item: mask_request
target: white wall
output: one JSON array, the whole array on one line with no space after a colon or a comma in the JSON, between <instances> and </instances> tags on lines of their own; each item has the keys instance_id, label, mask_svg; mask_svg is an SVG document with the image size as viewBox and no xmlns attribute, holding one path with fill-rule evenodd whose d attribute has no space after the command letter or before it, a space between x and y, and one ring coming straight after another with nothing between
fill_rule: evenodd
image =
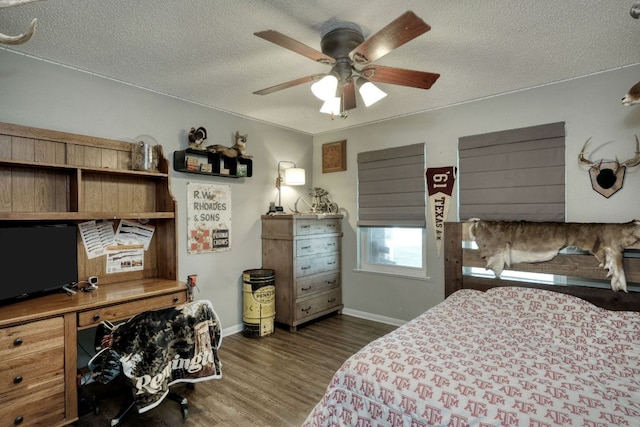
<instances>
[{"instance_id":1,"label":"white wall","mask_svg":"<svg viewBox=\"0 0 640 427\"><path fill-rule=\"evenodd\" d=\"M171 172L171 189L179 204L179 277L184 281L188 274L198 274L201 292L196 296L212 300L225 328L240 328L242 315L241 274L245 269L261 267L260 216L276 197L275 184L277 160L291 160L307 170L307 187L283 188L283 206L289 206L312 185L327 189L344 214L343 266L344 300L348 311L403 321L410 319L443 300L443 259L436 257L432 229L429 225L427 264L430 280L423 281L356 272L356 156L358 152L422 142L427 142L427 167L457 165L457 139L463 136L560 121L566 121L567 195L567 221L622 221L640 217L640 167L628 170L623 189L607 200L591 189L587 172L577 164L577 156L586 139L592 135L593 140L587 151L591 158L626 159L633 155L635 134L640 134L640 107L623 107L619 101L626 91L640 79L640 65L392 120L313 137L196 105L6 51L0 49L0 121L114 139L130 141L137 135L147 134L156 137L170 159L174 150L185 148L187 128L203 126L209 130L209 143L231 144L236 130L249 135L248 152L254 156L254 177L243 180L214 178ZM186 182L203 182L232 186L233 212L232 251L223 253L190 255L186 252ZM347 171L323 174L321 166L321 147L323 143L347 139ZM457 220L456 197L448 220ZM416 96L429 96L429 92L416 91Z\"/></svg>"},{"instance_id":2,"label":"white wall","mask_svg":"<svg viewBox=\"0 0 640 427\"><path fill-rule=\"evenodd\" d=\"M591 160L617 158L621 160L633 157L635 148L634 134L640 135L640 107L623 107L620 101L628 89L640 79L640 64L574 80L495 97L347 130L314 136L314 185L325 188L346 214L343 264L344 302L348 309L395 319L411 319L442 300L444 296L443 281L443 258L436 255L432 226L428 226L428 252L426 261L430 280L421 281L356 272L357 258L356 224L357 216L357 152L367 151L422 142L427 143L427 167L435 167L457 165L457 142L459 137L561 121L566 122L566 220L578 222L621 222L640 217L640 167L628 169L623 188L608 200L592 190L587 171L578 165L577 156L588 137L594 137L586 151ZM321 166L321 144L347 139L347 171L323 174ZM457 197L454 197L448 220L457 221ZM430 96L428 90L415 96Z\"/></svg>"},{"instance_id":3,"label":"white wall","mask_svg":"<svg viewBox=\"0 0 640 427\"><path fill-rule=\"evenodd\" d=\"M270 201L274 201L276 197L275 183L278 160L291 160L307 170L307 182L312 178L312 140L310 136L189 103L67 68L30 58L0 49L0 121L4 122L132 142L137 135L151 135L162 145L166 156L172 161L174 151L188 147L186 133L190 127L204 126L208 131L208 144L233 145L235 131L248 135L247 152L253 156L253 177L242 179L216 178L171 171L171 189L179 205L178 216L179 279L185 281L188 274L198 274L199 299L211 299L225 329L242 327L242 274L243 270L261 267L261 232L260 215L266 213ZM187 241L186 188L188 181L232 186L232 251L209 254L188 254L186 250ZM306 195L306 187L283 188L283 206L293 205L298 195Z\"/></svg>"}]
</instances>

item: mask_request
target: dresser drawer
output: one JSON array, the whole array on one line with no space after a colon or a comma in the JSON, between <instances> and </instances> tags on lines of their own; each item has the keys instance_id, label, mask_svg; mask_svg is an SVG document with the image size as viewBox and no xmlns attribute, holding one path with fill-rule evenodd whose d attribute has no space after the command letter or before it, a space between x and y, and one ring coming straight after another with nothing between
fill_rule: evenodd
<instances>
[{"instance_id":1,"label":"dresser drawer","mask_svg":"<svg viewBox=\"0 0 640 427\"><path fill-rule=\"evenodd\" d=\"M296 258L295 263L295 276L298 278L308 276L314 274L336 270L339 270L340 266L339 264L340 254L333 253L335 254L320 256L315 256L300 258Z\"/></svg>"},{"instance_id":2,"label":"dresser drawer","mask_svg":"<svg viewBox=\"0 0 640 427\"><path fill-rule=\"evenodd\" d=\"M43 384L53 379L62 383L64 374L64 347L60 346L57 348L48 350L38 353L37 352L14 358L3 361L3 368L0 372L0 401L4 401L11 397L11 398L29 394L40 387Z\"/></svg>"},{"instance_id":3,"label":"dresser drawer","mask_svg":"<svg viewBox=\"0 0 640 427\"><path fill-rule=\"evenodd\" d=\"M315 276L299 280L296 282L297 296L298 299L305 297L307 295L335 288L340 287L340 271L335 271L330 273Z\"/></svg>"},{"instance_id":4,"label":"dresser drawer","mask_svg":"<svg viewBox=\"0 0 640 427\"><path fill-rule=\"evenodd\" d=\"M62 316L50 319L38 321L16 326L0 329L0 360L4 361L11 358L16 358L35 353L45 352L51 349L60 348L64 348L64 325Z\"/></svg>"},{"instance_id":5,"label":"dresser drawer","mask_svg":"<svg viewBox=\"0 0 640 427\"><path fill-rule=\"evenodd\" d=\"M51 426L59 424L64 420L65 396L64 383L62 377L57 385L42 387L34 390L28 396L14 399L6 400L2 402L2 410L0 410L0 426L9 426L20 425L20 427L27 426Z\"/></svg>"},{"instance_id":6,"label":"dresser drawer","mask_svg":"<svg viewBox=\"0 0 640 427\"><path fill-rule=\"evenodd\" d=\"M295 242L296 251L295 252L295 256L303 256L317 254L322 254L334 252L337 252L339 248L339 237L333 235L332 237L314 238L299 240Z\"/></svg>"},{"instance_id":7,"label":"dresser drawer","mask_svg":"<svg viewBox=\"0 0 640 427\"><path fill-rule=\"evenodd\" d=\"M340 224L340 219L336 218L331 219L325 219L321 220L313 219L298 219L295 223L295 236L318 234L333 233L337 233L341 231Z\"/></svg>"},{"instance_id":8,"label":"dresser drawer","mask_svg":"<svg viewBox=\"0 0 640 427\"><path fill-rule=\"evenodd\" d=\"M112 321L124 320L142 312L174 306L186 302L186 292L179 292L177 293L169 294L155 297L137 300L125 303L83 312L78 314L78 327L84 327L94 326L105 320Z\"/></svg>"},{"instance_id":9,"label":"dresser drawer","mask_svg":"<svg viewBox=\"0 0 640 427\"><path fill-rule=\"evenodd\" d=\"M299 320L315 314L338 306L342 304L342 300L341 289L337 288L320 294L319 295L300 302L296 303L296 319Z\"/></svg>"}]
</instances>

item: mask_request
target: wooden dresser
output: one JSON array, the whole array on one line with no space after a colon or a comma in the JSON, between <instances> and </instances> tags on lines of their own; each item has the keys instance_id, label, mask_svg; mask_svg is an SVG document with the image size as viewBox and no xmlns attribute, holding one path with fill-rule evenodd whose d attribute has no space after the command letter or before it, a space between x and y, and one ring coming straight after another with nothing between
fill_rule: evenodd
<instances>
[{"instance_id":1,"label":"wooden dresser","mask_svg":"<svg viewBox=\"0 0 640 427\"><path fill-rule=\"evenodd\" d=\"M295 332L298 325L324 315L342 310L341 265L341 240L342 236L341 223L342 215L329 214L325 215L305 214L301 215L277 214L275 215L262 215L262 268L275 270L276 306L275 322L289 325L290 331Z\"/></svg>"},{"instance_id":2,"label":"wooden dresser","mask_svg":"<svg viewBox=\"0 0 640 427\"><path fill-rule=\"evenodd\" d=\"M144 311L168 307L187 301L187 287L177 279L176 203L170 191L168 162L160 152L158 171L131 171L131 143L54 131L0 123L0 227L10 224L77 224L92 220L110 220L116 225L120 219L144 219L156 229L144 256L144 266L139 270L107 274L105 256L89 258L79 235L77 241L78 281L86 281L91 275L99 278L98 289L69 296L62 292L0 306L0 403L0 425L42 426L60 426L74 423L78 418L77 369L77 331L96 326L103 320L120 321ZM39 268L38 260L34 258L34 268Z\"/></svg>"}]
</instances>

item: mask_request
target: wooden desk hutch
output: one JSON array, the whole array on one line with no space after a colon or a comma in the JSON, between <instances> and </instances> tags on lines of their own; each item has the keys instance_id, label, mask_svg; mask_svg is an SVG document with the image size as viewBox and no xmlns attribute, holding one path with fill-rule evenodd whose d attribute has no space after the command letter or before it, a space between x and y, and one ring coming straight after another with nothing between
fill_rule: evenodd
<instances>
[{"instance_id":1,"label":"wooden desk hutch","mask_svg":"<svg viewBox=\"0 0 640 427\"><path fill-rule=\"evenodd\" d=\"M144 255L144 267L142 271L106 274L104 256L88 260L81 238L78 234L78 280L82 281L93 275L99 278L98 289L69 296L63 292L0 306L0 356L3 366L0 376L0 425L37 425L60 426L74 423L78 418L76 381L77 367L77 331L95 326L104 320L118 321L147 310L169 307L187 301L187 286L177 280L176 203L170 191L168 162L160 150L158 171L131 171L131 143L0 123L0 225L15 223L79 223L91 220L112 220L116 226L119 219L147 220L156 228L149 248ZM38 260L34 260L34 268L38 268Z\"/></svg>"}]
</instances>

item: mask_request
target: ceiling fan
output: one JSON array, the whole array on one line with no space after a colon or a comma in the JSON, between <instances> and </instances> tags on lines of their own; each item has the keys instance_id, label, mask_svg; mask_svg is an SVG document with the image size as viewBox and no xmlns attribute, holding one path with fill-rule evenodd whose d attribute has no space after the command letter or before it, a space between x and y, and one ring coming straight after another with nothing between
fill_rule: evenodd
<instances>
[{"instance_id":1,"label":"ceiling fan","mask_svg":"<svg viewBox=\"0 0 640 427\"><path fill-rule=\"evenodd\" d=\"M325 102L321 111L336 116L347 117L346 111L356 107L355 89L357 85L366 107L387 95L370 82L375 82L406 86L423 89L429 89L439 77L439 74L378 65L372 63L396 48L397 48L430 30L430 26L411 11L408 11L365 40L358 25L351 23L342 23L327 31L321 38L321 52L274 30L268 30L254 33L254 35L309 58L332 67L328 74L316 74L303 77L260 90L253 93L261 96L309 82L315 82L312 86L312 93Z\"/></svg>"}]
</instances>

